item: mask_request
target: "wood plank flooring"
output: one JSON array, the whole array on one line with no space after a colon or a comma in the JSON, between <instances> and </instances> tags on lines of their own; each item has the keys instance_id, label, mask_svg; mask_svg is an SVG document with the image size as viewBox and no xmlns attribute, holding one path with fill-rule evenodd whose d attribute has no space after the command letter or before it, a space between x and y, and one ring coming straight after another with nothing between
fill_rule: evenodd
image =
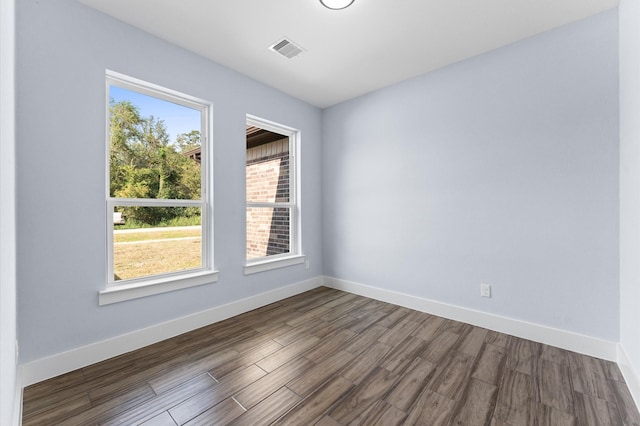
<instances>
[{"instance_id":1,"label":"wood plank flooring","mask_svg":"<svg viewBox=\"0 0 640 426\"><path fill-rule=\"evenodd\" d=\"M640 425L640 416L616 364L347 293L322 287L250 312L25 388L23 425L269 425L466 425L515 426L524 425Z\"/></svg>"}]
</instances>

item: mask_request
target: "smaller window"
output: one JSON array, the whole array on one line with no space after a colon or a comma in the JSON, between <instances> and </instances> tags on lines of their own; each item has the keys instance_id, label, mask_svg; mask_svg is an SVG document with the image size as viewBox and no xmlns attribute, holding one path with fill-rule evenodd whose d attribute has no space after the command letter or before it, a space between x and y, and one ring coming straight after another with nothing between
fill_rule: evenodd
<instances>
[{"instance_id":1,"label":"smaller window","mask_svg":"<svg viewBox=\"0 0 640 426\"><path fill-rule=\"evenodd\" d=\"M133 287L170 282L196 276L201 284L203 273L211 272L213 263L211 245L212 238L209 167L209 129L211 105L202 100L113 72L107 72L107 216L108 267L107 290L129 289Z\"/></svg>"},{"instance_id":2,"label":"smaller window","mask_svg":"<svg viewBox=\"0 0 640 426\"><path fill-rule=\"evenodd\" d=\"M246 127L246 252L247 266L245 274L303 262L300 251L299 212L296 189L298 165L296 161L295 151L300 133L296 130L248 115Z\"/></svg>"}]
</instances>

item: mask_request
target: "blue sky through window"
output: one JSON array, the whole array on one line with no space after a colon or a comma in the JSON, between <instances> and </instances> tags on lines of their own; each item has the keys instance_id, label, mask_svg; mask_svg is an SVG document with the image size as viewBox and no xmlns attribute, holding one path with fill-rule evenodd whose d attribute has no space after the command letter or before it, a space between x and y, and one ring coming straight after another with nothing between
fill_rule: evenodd
<instances>
[{"instance_id":1,"label":"blue sky through window","mask_svg":"<svg viewBox=\"0 0 640 426\"><path fill-rule=\"evenodd\" d=\"M175 142L176 136L181 133L187 133L193 130L200 130L200 111L160 99L115 86L111 84L110 89L110 97L116 102L127 100L139 108L142 117L147 117L151 115L164 121L166 127L172 143Z\"/></svg>"}]
</instances>

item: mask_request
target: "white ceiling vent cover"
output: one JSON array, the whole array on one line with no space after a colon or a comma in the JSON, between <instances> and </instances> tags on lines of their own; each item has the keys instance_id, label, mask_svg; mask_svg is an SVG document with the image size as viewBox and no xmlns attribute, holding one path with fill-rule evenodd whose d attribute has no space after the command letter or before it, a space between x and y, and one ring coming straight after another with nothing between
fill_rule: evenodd
<instances>
[{"instance_id":1,"label":"white ceiling vent cover","mask_svg":"<svg viewBox=\"0 0 640 426\"><path fill-rule=\"evenodd\" d=\"M285 37L269 47L269 49L274 51L290 59L306 51L301 47L293 42L289 39Z\"/></svg>"}]
</instances>

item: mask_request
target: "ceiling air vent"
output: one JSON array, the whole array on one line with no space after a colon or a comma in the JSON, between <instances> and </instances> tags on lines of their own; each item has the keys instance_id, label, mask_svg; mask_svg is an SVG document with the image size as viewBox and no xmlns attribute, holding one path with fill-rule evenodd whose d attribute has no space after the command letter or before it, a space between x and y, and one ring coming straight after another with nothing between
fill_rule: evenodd
<instances>
[{"instance_id":1,"label":"ceiling air vent","mask_svg":"<svg viewBox=\"0 0 640 426\"><path fill-rule=\"evenodd\" d=\"M290 59L298 55L304 51L304 49L297 45L293 42L287 38L283 38L268 48Z\"/></svg>"}]
</instances>

